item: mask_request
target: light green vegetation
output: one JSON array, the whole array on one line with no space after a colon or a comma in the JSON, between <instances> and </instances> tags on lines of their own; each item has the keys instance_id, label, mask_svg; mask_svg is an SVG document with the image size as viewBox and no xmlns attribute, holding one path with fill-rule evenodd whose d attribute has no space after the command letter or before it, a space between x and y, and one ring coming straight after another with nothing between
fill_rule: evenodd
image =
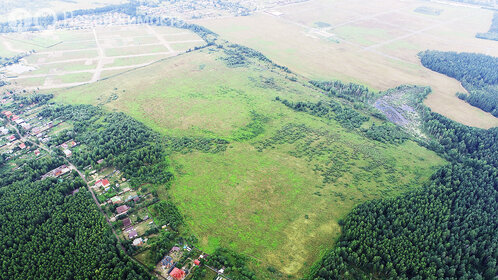
<instances>
[{"instance_id":1,"label":"light green vegetation","mask_svg":"<svg viewBox=\"0 0 498 280\"><path fill-rule=\"evenodd\" d=\"M18 79L11 82L15 85L20 85L22 84L24 86L36 86L43 85L45 81L46 78L44 77L32 77L30 78L26 78Z\"/></svg>"},{"instance_id":2,"label":"light green vegetation","mask_svg":"<svg viewBox=\"0 0 498 280\"><path fill-rule=\"evenodd\" d=\"M394 34L390 34L389 30L385 28L378 27L374 26L379 24L375 22L367 22L361 25L348 25L339 27L335 29L331 30L331 32L337 35L342 39L347 41L351 41L358 44L365 46L369 46L387 39L394 37ZM401 36L401 33L396 34ZM364 25L371 25L367 26Z\"/></svg>"},{"instance_id":3,"label":"light green vegetation","mask_svg":"<svg viewBox=\"0 0 498 280\"><path fill-rule=\"evenodd\" d=\"M62 63L46 64L42 65L37 69L29 72L29 75L42 74L56 73L61 72L68 72L75 71L88 70L95 69L96 67L96 61L92 61L92 63L86 64L85 61L79 61L77 62L68 62Z\"/></svg>"},{"instance_id":4,"label":"light green vegetation","mask_svg":"<svg viewBox=\"0 0 498 280\"><path fill-rule=\"evenodd\" d=\"M136 46L117 48L108 48L104 51L106 55L110 57L114 56L133 55L145 53L167 52L169 50L164 46L159 44L157 45L140 46Z\"/></svg>"},{"instance_id":5,"label":"light green vegetation","mask_svg":"<svg viewBox=\"0 0 498 280\"><path fill-rule=\"evenodd\" d=\"M216 154L197 152L183 154L173 153L170 158L176 177L170 191L162 187L157 190L160 198L166 200L171 198L185 216L189 228L199 239L200 247L210 253L218 246L225 246L254 257L260 272L271 265L283 273L296 277L301 276L340 233L338 221L359 203L376 198L394 196L422 185L437 167L445 163L436 154L409 141L399 146L378 143L344 128L334 121L325 121L307 114L293 111L274 99L278 96L294 101L318 101L326 97L302 83L306 81L290 82L281 71L262 64L231 68L218 58L224 54L213 48L178 56L92 84L55 92L56 100L68 103L84 103L95 104L117 94L117 99L103 105L110 110L123 111L164 135L221 137L231 142L227 150Z\"/></svg>"},{"instance_id":6,"label":"light green vegetation","mask_svg":"<svg viewBox=\"0 0 498 280\"><path fill-rule=\"evenodd\" d=\"M171 44L171 47L176 51L182 52L190 49L194 49L194 48L203 44L203 41L192 41L194 42L176 43Z\"/></svg>"},{"instance_id":7,"label":"light green vegetation","mask_svg":"<svg viewBox=\"0 0 498 280\"><path fill-rule=\"evenodd\" d=\"M172 34L166 34L161 36L167 41L170 42L180 41L191 40L201 40L201 38L195 34L194 33L184 32L178 32L180 33Z\"/></svg>"},{"instance_id":8,"label":"light green vegetation","mask_svg":"<svg viewBox=\"0 0 498 280\"><path fill-rule=\"evenodd\" d=\"M98 55L97 50L79 50L77 51L66 52L60 51L52 52L48 53L46 52L35 53L25 58L29 63L36 65L43 63L51 62L55 62L72 59L95 59Z\"/></svg>"},{"instance_id":9,"label":"light green vegetation","mask_svg":"<svg viewBox=\"0 0 498 280\"><path fill-rule=\"evenodd\" d=\"M137 65L146 63L150 63L164 58L168 57L168 55L152 55L150 56L126 57L124 58L115 58L111 63L105 64L105 67L113 67L131 65Z\"/></svg>"},{"instance_id":10,"label":"light green vegetation","mask_svg":"<svg viewBox=\"0 0 498 280\"><path fill-rule=\"evenodd\" d=\"M94 73L88 72L82 72L80 73L73 73L55 76L51 77L53 82L56 83L70 83L81 82L85 82L89 81L92 77Z\"/></svg>"}]
</instances>

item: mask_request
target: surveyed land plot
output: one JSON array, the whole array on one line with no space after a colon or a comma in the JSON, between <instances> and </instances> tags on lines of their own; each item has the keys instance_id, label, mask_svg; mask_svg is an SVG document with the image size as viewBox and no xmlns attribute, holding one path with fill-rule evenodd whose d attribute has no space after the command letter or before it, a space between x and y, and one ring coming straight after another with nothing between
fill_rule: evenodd
<instances>
[{"instance_id":1,"label":"surveyed land plot","mask_svg":"<svg viewBox=\"0 0 498 280\"><path fill-rule=\"evenodd\" d=\"M30 55L24 58L22 63L26 71L19 73L8 73L9 80L13 85L30 89L42 89L61 88L96 82L100 79L125 71L150 64L162 59L180 54L188 50L206 44L201 38L188 30L166 27L151 27L144 25L127 25L123 26L116 26L96 27L92 29L76 30L51 30L34 33L6 34L0 45L0 53L9 56L28 51L35 51Z\"/></svg>"},{"instance_id":2,"label":"surveyed land plot","mask_svg":"<svg viewBox=\"0 0 498 280\"><path fill-rule=\"evenodd\" d=\"M427 69L420 64L417 54L425 49L435 49L444 51L475 52L498 56L498 47L494 41L475 39L476 32L485 32L489 27L493 13L489 10L423 1L349 1L341 0L336 1L314 0L275 8L246 17L206 19L196 21L231 41L256 49L275 61L306 77L313 79L336 79L364 84L375 90L384 90L403 84L414 84L431 87L433 93L424 101L432 110L467 125L488 128L498 125L498 119L487 113L459 99L455 94L466 91L458 81ZM417 12L421 6L430 11L438 11L434 15Z\"/></svg>"}]
</instances>

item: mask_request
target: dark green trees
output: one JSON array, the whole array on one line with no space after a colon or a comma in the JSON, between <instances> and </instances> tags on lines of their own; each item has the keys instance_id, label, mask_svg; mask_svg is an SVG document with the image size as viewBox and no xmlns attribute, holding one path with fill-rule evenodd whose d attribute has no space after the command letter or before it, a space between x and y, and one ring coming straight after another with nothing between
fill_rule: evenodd
<instances>
[{"instance_id":1,"label":"dark green trees","mask_svg":"<svg viewBox=\"0 0 498 280\"><path fill-rule=\"evenodd\" d=\"M498 117L498 58L481 54L471 53L442 52L438 51L425 51L419 54L422 64L427 68L454 78L460 81L465 88L469 91L469 94L458 93L458 97L466 101L470 104L477 107Z\"/></svg>"}]
</instances>

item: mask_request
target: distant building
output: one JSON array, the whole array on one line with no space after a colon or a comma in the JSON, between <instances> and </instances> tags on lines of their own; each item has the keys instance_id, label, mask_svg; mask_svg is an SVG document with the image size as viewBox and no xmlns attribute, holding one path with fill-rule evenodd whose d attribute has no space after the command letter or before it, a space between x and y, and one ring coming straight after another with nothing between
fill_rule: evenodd
<instances>
[{"instance_id":1,"label":"distant building","mask_svg":"<svg viewBox=\"0 0 498 280\"><path fill-rule=\"evenodd\" d=\"M66 157L70 157L72 154L72 152L70 150L66 149L63 150L63 151Z\"/></svg>"},{"instance_id":2,"label":"distant building","mask_svg":"<svg viewBox=\"0 0 498 280\"><path fill-rule=\"evenodd\" d=\"M126 228L130 227L132 223L131 222L130 218L125 218L127 219L123 219L123 226Z\"/></svg>"},{"instance_id":3,"label":"distant building","mask_svg":"<svg viewBox=\"0 0 498 280\"><path fill-rule=\"evenodd\" d=\"M126 205L121 205L123 206L120 206L116 208L116 212L119 214L126 213L129 209L130 208Z\"/></svg>"},{"instance_id":4,"label":"distant building","mask_svg":"<svg viewBox=\"0 0 498 280\"><path fill-rule=\"evenodd\" d=\"M117 196L115 196L111 198L111 202L114 204L118 204L122 203L122 201L121 197Z\"/></svg>"},{"instance_id":5,"label":"distant building","mask_svg":"<svg viewBox=\"0 0 498 280\"><path fill-rule=\"evenodd\" d=\"M133 240L133 246L139 246L143 245L143 241L142 238L137 238Z\"/></svg>"},{"instance_id":6,"label":"distant building","mask_svg":"<svg viewBox=\"0 0 498 280\"><path fill-rule=\"evenodd\" d=\"M109 180L108 179L104 179L102 180L101 181L101 186L105 188L110 186Z\"/></svg>"},{"instance_id":7,"label":"distant building","mask_svg":"<svg viewBox=\"0 0 498 280\"><path fill-rule=\"evenodd\" d=\"M134 229L133 229L129 231L128 234L128 238L131 239L132 239L138 236L137 231Z\"/></svg>"},{"instance_id":8,"label":"distant building","mask_svg":"<svg viewBox=\"0 0 498 280\"><path fill-rule=\"evenodd\" d=\"M170 253L177 252L181 251L180 250L180 248L176 246L172 247L172 249L170 251Z\"/></svg>"},{"instance_id":9,"label":"distant building","mask_svg":"<svg viewBox=\"0 0 498 280\"><path fill-rule=\"evenodd\" d=\"M168 269L172 267L173 267L174 263L172 258L170 256L166 256L160 261L160 265L164 267L164 269Z\"/></svg>"},{"instance_id":10,"label":"distant building","mask_svg":"<svg viewBox=\"0 0 498 280\"><path fill-rule=\"evenodd\" d=\"M185 272L182 270L175 267L170 273L169 275L174 279L177 280L182 280L185 276Z\"/></svg>"}]
</instances>

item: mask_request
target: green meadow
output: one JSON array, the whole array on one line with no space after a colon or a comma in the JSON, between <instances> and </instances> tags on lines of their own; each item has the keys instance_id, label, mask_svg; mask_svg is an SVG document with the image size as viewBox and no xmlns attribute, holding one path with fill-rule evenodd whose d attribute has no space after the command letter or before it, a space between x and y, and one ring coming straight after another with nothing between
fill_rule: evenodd
<instances>
[{"instance_id":1,"label":"green meadow","mask_svg":"<svg viewBox=\"0 0 498 280\"><path fill-rule=\"evenodd\" d=\"M199 247L209 253L219 246L229 247L252 258L257 269L264 272L270 266L292 278L301 277L340 234L339 221L354 207L364 201L397 195L422 185L438 167L446 162L432 152L411 141L398 145L380 143L345 128L333 120L324 120L302 112L295 112L274 99L278 96L293 101L319 101L328 98L309 85L303 78L289 79L292 75L268 64L253 60L247 65L240 67L230 67L225 64L223 51L213 48L193 52L160 61L149 66L126 72L92 84L56 91L56 101L75 104L98 104L111 111L125 112L160 133L170 136L216 137L230 141L227 151L216 153L192 152L170 154L171 162L176 178L170 189L158 188L158 194L164 200L172 199L184 215L189 229L199 238Z\"/></svg>"}]
</instances>

